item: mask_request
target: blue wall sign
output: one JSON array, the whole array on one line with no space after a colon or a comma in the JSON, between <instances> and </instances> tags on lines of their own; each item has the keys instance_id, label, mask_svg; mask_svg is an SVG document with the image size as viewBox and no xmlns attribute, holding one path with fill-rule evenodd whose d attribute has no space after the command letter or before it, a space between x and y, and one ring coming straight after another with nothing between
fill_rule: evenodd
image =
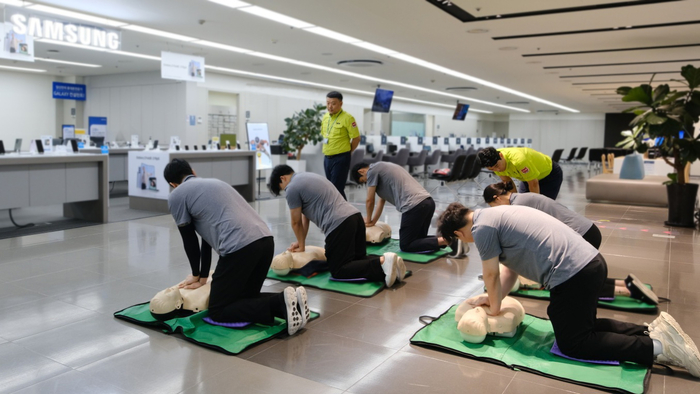
<instances>
[{"instance_id":1,"label":"blue wall sign","mask_svg":"<svg viewBox=\"0 0 700 394\"><path fill-rule=\"evenodd\" d=\"M53 82L53 99L64 99L82 101L86 101L86 85L82 84L75 84L59 82Z\"/></svg>"}]
</instances>

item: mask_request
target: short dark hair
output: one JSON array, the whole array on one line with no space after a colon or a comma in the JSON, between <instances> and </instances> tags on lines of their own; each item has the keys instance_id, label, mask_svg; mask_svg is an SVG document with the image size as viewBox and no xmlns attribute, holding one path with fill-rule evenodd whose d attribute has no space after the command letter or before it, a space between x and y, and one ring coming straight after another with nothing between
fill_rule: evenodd
<instances>
[{"instance_id":1,"label":"short dark hair","mask_svg":"<svg viewBox=\"0 0 700 394\"><path fill-rule=\"evenodd\" d=\"M503 182L498 183L489 185L484 188L483 197L486 203L490 203L495 200L494 196L500 196L505 194L513 189L513 185L512 182L505 183Z\"/></svg>"},{"instance_id":2,"label":"short dark hair","mask_svg":"<svg viewBox=\"0 0 700 394\"><path fill-rule=\"evenodd\" d=\"M351 176L354 181L359 184L360 184L360 177L361 177L358 171L364 168L368 168L369 164L363 162L359 162L361 163L358 163L354 166L353 167L351 171Z\"/></svg>"},{"instance_id":3,"label":"short dark hair","mask_svg":"<svg viewBox=\"0 0 700 394\"><path fill-rule=\"evenodd\" d=\"M469 223L466 217L470 210L459 202L452 202L440 216L438 219L438 232L447 242L451 243L456 237L454 232L464 227Z\"/></svg>"},{"instance_id":4,"label":"short dark hair","mask_svg":"<svg viewBox=\"0 0 700 394\"><path fill-rule=\"evenodd\" d=\"M343 100L343 96L340 92L336 91L331 91L325 96L328 98L333 98L337 99L342 102Z\"/></svg>"},{"instance_id":5,"label":"short dark hair","mask_svg":"<svg viewBox=\"0 0 700 394\"><path fill-rule=\"evenodd\" d=\"M271 193L276 196L280 196L281 188L280 186L281 182L281 177L285 175L293 174L294 170L289 166L285 164L280 164L275 167L272 171L270 177L268 186Z\"/></svg>"},{"instance_id":6,"label":"short dark hair","mask_svg":"<svg viewBox=\"0 0 700 394\"><path fill-rule=\"evenodd\" d=\"M167 164L164 170L164 177L168 183L181 184L183 179L189 175L193 175L193 171L190 165L186 160L182 159L174 159L169 163Z\"/></svg>"},{"instance_id":7,"label":"short dark hair","mask_svg":"<svg viewBox=\"0 0 700 394\"><path fill-rule=\"evenodd\" d=\"M478 152L478 157L481 163L482 168L489 167L493 167L500 159L499 152L495 148L491 147L487 147Z\"/></svg>"}]
</instances>

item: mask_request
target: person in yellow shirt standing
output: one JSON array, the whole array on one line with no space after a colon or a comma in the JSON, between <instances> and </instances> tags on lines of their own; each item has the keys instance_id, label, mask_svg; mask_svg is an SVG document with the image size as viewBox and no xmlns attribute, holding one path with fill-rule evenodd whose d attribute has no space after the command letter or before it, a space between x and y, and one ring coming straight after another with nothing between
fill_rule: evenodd
<instances>
[{"instance_id":1,"label":"person in yellow shirt standing","mask_svg":"<svg viewBox=\"0 0 700 394\"><path fill-rule=\"evenodd\" d=\"M326 102L328 111L324 116L321 130L323 138L324 169L326 177L337 189L345 200L347 200L344 191L350 168L351 154L359 144L360 140L359 130L353 116L342 110L343 98L342 94L336 91L330 91L326 97Z\"/></svg>"},{"instance_id":2,"label":"person in yellow shirt standing","mask_svg":"<svg viewBox=\"0 0 700 394\"><path fill-rule=\"evenodd\" d=\"M497 150L491 146L480 151L478 155L482 167L486 167L497 175L506 183L514 183L513 178L521 181L518 191L522 193L529 192L542 194L554 200L557 198L563 179L562 171L559 165L548 156L542 153L526 147L508 148L501 148Z\"/></svg>"}]
</instances>

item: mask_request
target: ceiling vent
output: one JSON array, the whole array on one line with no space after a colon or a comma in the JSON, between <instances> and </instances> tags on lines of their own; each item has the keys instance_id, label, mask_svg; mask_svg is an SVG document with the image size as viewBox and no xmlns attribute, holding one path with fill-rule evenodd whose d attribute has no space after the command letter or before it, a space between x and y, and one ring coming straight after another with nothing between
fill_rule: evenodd
<instances>
[{"instance_id":1,"label":"ceiling vent","mask_svg":"<svg viewBox=\"0 0 700 394\"><path fill-rule=\"evenodd\" d=\"M384 64L380 61L376 60L359 59L355 60L344 60L337 62L337 65L342 66L348 67L363 68L369 67L380 66Z\"/></svg>"},{"instance_id":2,"label":"ceiling vent","mask_svg":"<svg viewBox=\"0 0 700 394\"><path fill-rule=\"evenodd\" d=\"M551 113L558 114L559 112L559 110L538 110L535 112L540 113Z\"/></svg>"},{"instance_id":3,"label":"ceiling vent","mask_svg":"<svg viewBox=\"0 0 700 394\"><path fill-rule=\"evenodd\" d=\"M476 87L464 86L466 87L449 87L444 90L451 91L474 91L479 89Z\"/></svg>"},{"instance_id":4,"label":"ceiling vent","mask_svg":"<svg viewBox=\"0 0 700 394\"><path fill-rule=\"evenodd\" d=\"M508 105L529 105L530 103L531 102L523 101L510 101L505 103Z\"/></svg>"}]
</instances>

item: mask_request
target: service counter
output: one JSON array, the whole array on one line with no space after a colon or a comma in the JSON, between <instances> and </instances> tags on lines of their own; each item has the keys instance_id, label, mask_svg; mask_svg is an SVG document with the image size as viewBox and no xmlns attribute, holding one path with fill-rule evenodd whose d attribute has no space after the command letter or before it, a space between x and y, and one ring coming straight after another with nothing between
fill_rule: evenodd
<instances>
[{"instance_id":1,"label":"service counter","mask_svg":"<svg viewBox=\"0 0 700 394\"><path fill-rule=\"evenodd\" d=\"M106 223L108 219L108 177L109 165L107 155L79 153L55 154L47 153L45 154L10 154L0 155L0 209L10 209L63 204L63 216L96 222Z\"/></svg>"},{"instance_id":2,"label":"service counter","mask_svg":"<svg viewBox=\"0 0 700 394\"><path fill-rule=\"evenodd\" d=\"M178 158L187 160L199 177L219 179L234 187L247 201L251 202L255 201L255 151L239 151L216 150L212 151L128 151L129 205L131 209L146 210L168 213L167 201L171 188L164 178L163 173L165 166L173 159Z\"/></svg>"}]
</instances>

